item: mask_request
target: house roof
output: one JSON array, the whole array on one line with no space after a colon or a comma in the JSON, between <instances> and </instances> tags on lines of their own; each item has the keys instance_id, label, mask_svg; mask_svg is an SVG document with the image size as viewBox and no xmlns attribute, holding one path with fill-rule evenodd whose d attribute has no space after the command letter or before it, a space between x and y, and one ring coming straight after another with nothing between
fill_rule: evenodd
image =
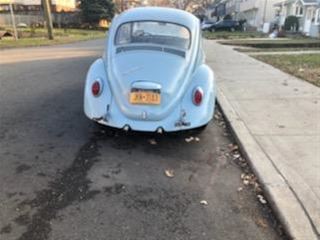
<instances>
[{"instance_id":1,"label":"house roof","mask_svg":"<svg viewBox=\"0 0 320 240\"><path fill-rule=\"evenodd\" d=\"M317 0L299 0L305 5L309 5L310 4L315 5L319 4L319 1Z\"/></svg>"},{"instance_id":2,"label":"house roof","mask_svg":"<svg viewBox=\"0 0 320 240\"><path fill-rule=\"evenodd\" d=\"M303 5L317 5L319 4L320 6L320 0L287 0L274 4L274 6L278 6L292 4L300 1L302 4Z\"/></svg>"}]
</instances>

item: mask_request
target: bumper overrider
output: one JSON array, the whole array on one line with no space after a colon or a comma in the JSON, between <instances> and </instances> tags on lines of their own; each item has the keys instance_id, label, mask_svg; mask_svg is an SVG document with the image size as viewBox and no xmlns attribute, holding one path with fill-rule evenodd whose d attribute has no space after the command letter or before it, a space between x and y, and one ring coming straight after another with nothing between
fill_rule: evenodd
<instances>
[{"instance_id":1,"label":"bumper overrider","mask_svg":"<svg viewBox=\"0 0 320 240\"><path fill-rule=\"evenodd\" d=\"M211 118L205 119L194 119L188 118L187 114L185 110L180 110L180 106L166 118L160 121L148 121L147 112L141 112L141 120L133 120L123 116L116 105L111 106L107 104L105 115L98 118L91 118L92 120L97 122L100 124L111 127L122 129L126 131L131 130L136 131L159 132L157 133L167 132L171 132L184 130L196 128L205 125L209 122ZM113 111L109 111L112 107Z\"/></svg>"}]
</instances>

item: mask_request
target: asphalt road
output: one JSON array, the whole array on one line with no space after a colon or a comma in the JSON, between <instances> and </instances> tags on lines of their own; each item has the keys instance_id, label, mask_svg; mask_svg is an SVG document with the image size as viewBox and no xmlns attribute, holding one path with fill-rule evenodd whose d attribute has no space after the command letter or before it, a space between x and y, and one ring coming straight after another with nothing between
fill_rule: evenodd
<instances>
[{"instance_id":1,"label":"asphalt road","mask_svg":"<svg viewBox=\"0 0 320 240\"><path fill-rule=\"evenodd\" d=\"M0 240L99 240L146 239L150 240L173 239L206 239L210 240L227 239L283 239L276 221L269 208L257 200L257 192L253 190L254 183L244 186L240 176L248 169L245 162L233 159L238 155L222 118L213 121L203 134L196 136L191 132L182 134L156 135L136 133L127 134L109 129L98 128L84 116L82 103L85 74L90 64L101 54L103 41L93 41L54 47L46 47L0 51L0 229ZM173 178L166 177L165 173L166 169L173 170ZM198 141L186 142L189 136L198 137Z\"/></svg>"}]
</instances>

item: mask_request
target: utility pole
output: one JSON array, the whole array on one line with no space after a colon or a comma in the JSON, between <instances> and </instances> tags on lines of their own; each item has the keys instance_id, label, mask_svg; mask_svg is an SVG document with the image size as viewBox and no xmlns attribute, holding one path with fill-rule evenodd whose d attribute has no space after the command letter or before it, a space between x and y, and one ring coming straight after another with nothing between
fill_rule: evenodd
<instances>
[{"instance_id":1,"label":"utility pole","mask_svg":"<svg viewBox=\"0 0 320 240\"><path fill-rule=\"evenodd\" d=\"M49 40L53 40L54 39L53 32L53 28L51 12L51 7L50 0L43 0L44 9L47 28L48 32L48 36Z\"/></svg>"},{"instance_id":2,"label":"utility pole","mask_svg":"<svg viewBox=\"0 0 320 240\"><path fill-rule=\"evenodd\" d=\"M18 40L17 28L16 27L15 18L13 10L12 3L9 3L10 12L12 25L13 25L14 35L15 40Z\"/></svg>"},{"instance_id":3,"label":"utility pole","mask_svg":"<svg viewBox=\"0 0 320 240\"><path fill-rule=\"evenodd\" d=\"M121 0L120 4L120 8L121 14L124 10L124 0Z\"/></svg>"}]
</instances>

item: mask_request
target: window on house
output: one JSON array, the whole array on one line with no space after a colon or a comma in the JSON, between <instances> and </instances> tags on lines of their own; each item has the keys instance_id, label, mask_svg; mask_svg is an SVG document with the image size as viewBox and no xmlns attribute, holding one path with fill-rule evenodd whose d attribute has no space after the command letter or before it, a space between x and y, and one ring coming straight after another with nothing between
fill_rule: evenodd
<instances>
[{"instance_id":1,"label":"window on house","mask_svg":"<svg viewBox=\"0 0 320 240\"><path fill-rule=\"evenodd\" d=\"M303 7L298 5L297 7L296 5L295 11L295 15L298 16L303 16Z\"/></svg>"},{"instance_id":2,"label":"window on house","mask_svg":"<svg viewBox=\"0 0 320 240\"><path fill-rule=\"evenodd\" d=\"M316 11L315 16L315 24L320 25L320 9L319 7Z\"/></svg>"}]
</instances>

